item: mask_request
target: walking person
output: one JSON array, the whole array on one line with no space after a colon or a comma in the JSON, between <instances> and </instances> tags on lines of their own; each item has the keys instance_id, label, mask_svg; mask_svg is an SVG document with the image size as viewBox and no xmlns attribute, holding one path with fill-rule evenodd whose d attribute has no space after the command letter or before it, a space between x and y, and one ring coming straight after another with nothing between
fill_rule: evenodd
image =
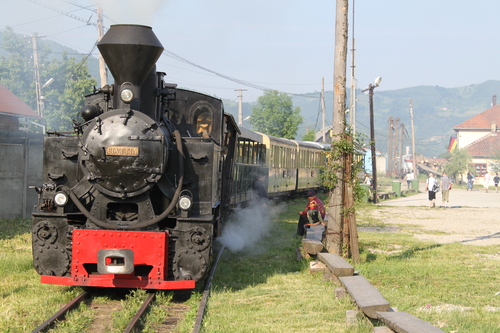
<instances>
[{"instance_id":1,"label":"walking person","mask_svg":"<svg viewBox=\"0 0 500 333\"><path fill-rule=\"evenodd\" d=\"M488 172L487 171L484 175L484 185L483 183L486 193L488 193L490 178L490 176Z\"/></svg>"},{"instance_id":2,"label":"walking person","mask_svg":"<svg viewBox=\"0 0 500 333\"><path fill-rule=\"evenodd\" d=\"M453 184L451 179L448 177L446 172L443 172L443 175L441 179L442 202L442 207L443 205L446 209L448 207L449 201L449 193L451 189Z\"/></svg>"},{"instance_id":3,"label":"walking person","mask_svg":"<svg viewBox=\"0 0 500 333\"><path fill-rule=\"evenodd\" d=\"M429 173L429 177L426 182L426 191L428 191L428 197L430 205L430 208L435 208L436 190L439 186L437 182L437 181L434 177L434 176L433 172Z\"/></svg>"},{"instance_id":4,"label":"walking person","mask_svg":"<svg viewBox=\"0 0 500 333\"><path fill-rule=\"evenodd\" d=\"M467 191L471 190L471 191L473 190L474 176L471 172L468 172L467 175Z\"/></svg>"},{"instance_id":5,"label":"walking person","mask_svg":"<svg viewBox=\"0 0 500 333\"><path fill-rule=\"evenodd\" d=\"M412 180L414 180L414 173L411 171L406 174L405 179L406 180L408 189L410 189L412 185Z\"/></svg>"},{"instance_id":6,"label":"walking person","mask_svg":"<svg viewBox=\"0 0 500 333\"><path fill-rule=\"evenodd\" d=\"M498 185L500 181L500 177L499 177L497 172L494 178L493 177L494 186L496 190L496 193L498 193Z\"/></svg>"}]
</instances>

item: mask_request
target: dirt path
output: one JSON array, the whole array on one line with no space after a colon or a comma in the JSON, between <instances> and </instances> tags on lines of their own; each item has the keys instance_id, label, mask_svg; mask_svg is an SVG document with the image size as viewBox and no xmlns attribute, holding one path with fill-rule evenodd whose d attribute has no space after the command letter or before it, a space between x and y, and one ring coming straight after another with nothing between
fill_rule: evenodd
<instances>
[{"instance_id":1,"label":"dirt path","mask_svg":"<svg viewBox=\"0 0 500 333\"><path fill-rule=\"evenodd\" d=\"M456 242L473 245L500 245L500 194L490 190L487 194L484 189L469 191L454 188L450 193L450 202L446 204L449 208L442 208L441 193L438 193L436 202L437 208L430 209L426 191L412 196L399 198L382 202L379 209L370 211L365 216L358 214L360 220L367 215L398 228L416 228L411 230L418 239L431 240L441 244Z\"/></svg>"}]
</instances>

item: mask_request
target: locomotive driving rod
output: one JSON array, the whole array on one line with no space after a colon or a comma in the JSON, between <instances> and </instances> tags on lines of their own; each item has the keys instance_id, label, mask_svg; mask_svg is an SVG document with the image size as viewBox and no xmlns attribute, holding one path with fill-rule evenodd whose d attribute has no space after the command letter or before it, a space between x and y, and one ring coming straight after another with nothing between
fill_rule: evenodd
<instances>
[{"instance_id":1,"label":"locomotive driving rod","mask_svg":"<svg viewBox=\"0 0 500 333\"><path fill-rule=\"evenodd\" d=\"M170 204L161 214L150 220L141 222L134 225L118 227L123 230L132 230L147 227L157 223L165 219L172 210L176 204L181 191L184 175L184 160L185 158L182 145L182 139L178 129L173 132L176 141L176 145L180 155L179 162L179 170L180 176L177 188ZM85 207L69 187L63 185L62 190L67 193L73 202L77 207L90 221L103 228L112 229L118 228L115 224L108 223L100 220L91 215L89 211Z\"/></svg>"}]
</instances>

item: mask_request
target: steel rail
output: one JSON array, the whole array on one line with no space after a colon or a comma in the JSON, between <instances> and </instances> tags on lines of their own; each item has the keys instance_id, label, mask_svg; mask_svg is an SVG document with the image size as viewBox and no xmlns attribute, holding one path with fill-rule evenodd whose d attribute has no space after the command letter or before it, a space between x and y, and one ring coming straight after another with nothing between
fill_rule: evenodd
<instances>
[{"instance_id":1,"label":"steel rail","mask_svg":"<svg viewBox=\"0 0 500 333\"><path fill-rule=\"evenodd\" d=\"M57 321L64 319L67 313L78 306L81 302L87 298L91 294L87 291L84 291L68 303L55 314L42 324L31 332L34 333L42 332L44 331Z\"/></svg>"},{"instance_id":2,"label":"steel rail","mask_svg":"<svg viewBox=\"0 0 500 333\"><path fill-rule=\"evenodd\" d=\"M212 280L214 275L221 256L225 248L224 245L219 251L216 260L215 260L208 278L205 287L203 294L197 314L196 320L193 329L192 333L199 333L208 301L208 298L210 294L210 289Z\"/></svg>"},{"instance_id":3,"label":"steel rail","mask_svg":"<svg viewBox=\"0 0 500 333\"><path fill-rule=\"evenodd\" d=\"M139 328L140 322L140 320L147 312L151 303L154 299L156 295L156 293L155 292L151 292L143 303L141 307L132 319L126 328L125 327L124 333L129 333L137 331L137 333Z\"/></svg>"}]
</instances>

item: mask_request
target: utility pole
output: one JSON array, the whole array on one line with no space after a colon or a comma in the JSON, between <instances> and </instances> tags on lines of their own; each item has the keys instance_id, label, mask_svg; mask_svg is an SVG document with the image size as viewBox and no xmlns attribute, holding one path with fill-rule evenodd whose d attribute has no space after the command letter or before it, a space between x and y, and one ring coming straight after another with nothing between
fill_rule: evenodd
<instances>
[{"instance_id":1,"label":"utility pole","mask_svg":"<svg viewBox=\"0 0 500 333\"><path fill-rule=\"evenodd\" d=\"M39 64L37 44L37 39L46 37L44 36L38 36L37 34L33 33L31 37L32 43L33 52L34 72L35 83L36 95L36 99L37 113L43 118L43 102L41 92L41 82Z\"/></svg>"},{"instance_id":2,"label":"utility pole","mask_svg":"<svg viewBox=\"0 0 500 333\"><path fill-rule=\"evenodd\" d=\"M348 21L347 17L348 11L348 0L336 0L335 48L334 59L334 85L333 89L334 93L334 106L332 118L332 149L335 142L341 141L345 126L346 94L346 63L347 53ZM338 154L338 159L332 162L337 165L332 171L338 181L334 188L330 192L328 212L329 216L326 234L326 247L328 252L332 253L341 254L342 250L342 218L343 190L344 186L343 173L344 158L342 154Z\"/></svg>"},{"instance_id":3,"label":"utility pole","mask_svg":"<svg viewBox=\"0 0 500 333\"><path fill-rule=\"evenodd\" d=\"M387 167L386 176L390 177L392 175L393 167L393 142L394 138L393 131L394 131L393 127L394 127L393 120L392 116L390 116L388 122L388 146Z\"/></svg>"},{"instance_id":4,"label":"utility pole","mask_svg":"<svg viewBox=\"0 0 500 333\"><path fill-rule=\"evenodd\" d=\"M98 6L97 9L97 21L98 37L98 41L100 41L104 35L103 18L102 6ZM104 87L107 83L107 76L105 64L104 60L101 54L99 54L99 71L100 75L101 87Z\"/></svg>"},{"instance_id":5,"label":"utility pole","mask_svg":"<svg viewBox=\"0 0 500 333\"><path fill-rule=\"evenodd\" d=\"M237 91L239 92L238 97L239 101L238 108L238 126L242 126L243 124L243 118L242 107L243 91L247 91L247 89L236 89L233 91Z\"/></svg>"},{"instance_id":6,"label":"utility pole","mask_svg":"<svg viewBox=\"0 0 500 333\"><path fill-rule=\"evenodd\" d=\"M412 99L410 99L410 114L412 133L412 160L413 173L415 178L413 179L417 179L417 170L416 161L415 142L415 136L414 121L412 103Z\"/></svg>"},{"instance_id":7,"label":"utility pole","mask_svg":"<svg viewBox=\"0 0 500 333\"><path fill-rule=\"evenodd\" d=\"M354 137L356 137L356 90L355 67L355 49L354 26L354 10L355 0L352 0L352 35L351 62L351 79L350 102L350 124L352 131Z\"/></svg>"},{"instance_id":8,"label":"utility pole","mask_svg":"<svg viewBox=\"0 0 500 333\"><path fill-rule=\"evenodd\" d=\"M399 128L400 130L400 118L396 118L394 126L395 134L394 146L392 147L394 148L393 153L394 151L393 174L394 176L398 176L399 173L398 168L398 155L400 138L399 133L400 133Z\"/></svg>"},{"instance_id":9,"label":"utility pole","mask_svg":"<svg viewBox=\"0 0 500 333\"><path fill-rule=\"evenodd\" d=\"M326 112L325 108L324 91L324 77L322 77L322 81L321 98L322 117L322 139L323 137L322 142L325 143L326 141L326 135L325 130L326 132L325 126L326 120L325 122Z\"/></svg>"},{"instance_id":10,"label":"utility pole","mask_svg":"<svg viewBox=\"0 0 500 333\"><path fill-rule=\"evenodd\" d=\"M406 124L402 123L400 125L400 141L399 152L398 169L400 174L404 172L406 171L404 170L403 169L403 154L405 131L406 133L405 125Z\"/></svg>"}]
</instances>

